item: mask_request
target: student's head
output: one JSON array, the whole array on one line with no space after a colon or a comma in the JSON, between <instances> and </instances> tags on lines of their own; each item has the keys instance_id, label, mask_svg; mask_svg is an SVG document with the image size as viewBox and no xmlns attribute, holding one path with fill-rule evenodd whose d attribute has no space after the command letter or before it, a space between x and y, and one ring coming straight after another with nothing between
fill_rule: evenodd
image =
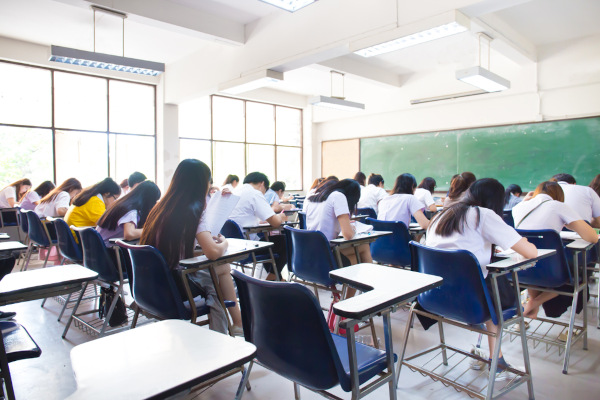
<instances>
[{"instance_id":1,"label":"student's head","mask_svg":"<svg viewBox=\"0 0 600 400\"><path fill-rule=\"evenodd\" d=\"M572 175L565 173L560 173L555 175L551 178L557 182L565 182L569 184L576 184L576 180L575 179Z\"/></svg>"},{"instance_id":2,"label":"student's head","mask_svg":"<svg viewBox=\"0 0 600 400\"><path fill-rule=\"evenodd\" d=\"M372 173L369 177L368 179L368 183L369 185L371 184L375 186L383 186L384 182L382 175Z\"/></svg>"},{"instance_id":3,"label":"student's head","mask_svg":"<svg viewBox=\"0 0 600 400\"><path fill-rule=\"evenodd\" d=\"M51 190L55 188L54 182L50 181L44 181L37 187L33 190L42 198L48 194Z\"/></svg>"},{"instance_id":4,"label":"student's head","mask_svg":"<svg viewBox=\"0 0 600 400\"><path fill-rule=\"evenodd\" d=\"M274 181L270 188L275 192L276 192L279 197L281 198L283 195L285 191L286 185L284 182L280 181Z\"/></svg>"},{"instance_id":5,"label":"student's head","mask_svg":"<svg viewBox=\"0 0 600 400\"><path fill-rule=\"evenodd\" d=\"M269 188L270 182L267 176L260 172L253 172L248 174L245 178L243 182L245 184L250 184L258 190L262 192L263 194L266 193L267 188Z\"/></svg>"},{"instance_id":6,"label":"student's head","mask_svg":"<svg viewBox=\"0 0 600 400\"><path fill-rule=\"evenodd\" d=\"M129 186L128 179L124 179L120 184L121 189L124 191L128 190L129 188Z\"/></svg>"},{"instance_id":7,"label":"student's head","mask_svg":"<svg viewBox=\"0 0 600 400\"><path fill-rule=\"evenodd\" d=\"M324 182L314 195L309 200L309 201L318 203L323 202L334 192L340 192L346 196L349 211L352 213L355 209L360 197L360 185L354 179L344 179L337 182L333 180Z\"/></svg>"},{"instance_id":8,"label":"student's head","mask_svg":"<svg viewBox=\"0 0 600 400\"><path fill-rule=\"evenodd\" d=\"M147 179L145 175L140 172L136 171L129 176L128 180L128 184L129 188L133 189L142 182L143 182Z\"/></svg>"},{"instance_id":9,"label":"student's head","mask_svg":"<svg viewBox=\"0 0 600 400\"><path fill-rule=\"evenodd\" d=\"M362 186L366 186L366 176L364 173L359 171L355 174L354 179L355 180Z\"/></svg>"},{"instance_id":10,"label":"student's head","mask_svg":"<svg viewBox=\"0 0 600 400\"><path fill-rule=\"evenodd\" d=\"M18 203L25 193L31 189L32 185L31 181L27 178L23 178L10 184L10 185L7 186L12 186L15 188L16 196L16 200Z\"/></svg>"},{"instance_id":11,"label":"student's head","mask_svg":"<svg viewBox=\"0 0 600 400\"><path fill-rule=\"evenodd\" d=\"M418 186L418 188L422 188L426 190L427 190L433 194L434 190L437 185L435 179L431 177L425 177Z\"/></svg>"},{"instance_id":12,"label":"student's head","mask_svg":"<svg viewBox=\"0 0 600 400\"><path fill-rule=\"evenodd\" d=\"M600 197L600 174L599 174L590 182L589 187L591 187Z\"/></svg>"},{"instance_id":13,"label":"student's head","mask_svg":"<svg viewBox=\"0 0 600 400\"><path fill-rule=\"evenodd\" d=\"M82 185L77 179L73 178L68 178L70 179L65 180L62 184L57 187L53 189L45 196L40 200L40 203L45 203L53 201L59 193L63 192L63 191L68 193L71 199L77 196L82 190Z\"/></svg>"},{"instance_id":14,"label":"student's head","mask_svg":"<svg viewBox=\"0 0 600 400\"><path fill-rule=\"evenodd\" d=\"M416 178L412 174L408 173L400 174L396 179L395 184L392 190L392 194L413 194L417 186Z\"/></svg>"},{"instance_id":15,"label":"student's head","mask_svg":"<svg viewBox=\"0 0 600 400\"><path fill-rule=\"evenodd\" d=\"M540 194L545 194L549 196L554 200L561 202L564 202L564 194L563 190L560 185L556 182L552 181L546 181L539 184L534 191L534 197Z\"/></svg>"},{"instance_id":16,"label":"student's head","mask_svg":"<svg viewBox=\"0 0 600 400\"><path fill-rule=\"evenodd\" d=\"M136 210L138 215L139 221L136 227L139 229L143 227L149 213L159 199L161 194L160 190L157 185L153 182L147 180L136 185L137 186L126 195L115 202L112 207L105 212L98 222L98 226L113 231L117 229L119 219L132 210Z\"/></svg>"},{"instance_id":17,"label":"student's head","mask_svg":"<svg viewBox=\"0 0 600 400\"><path fill-rule=\"evenodd\" d=\"M510 184L510 185L506 187L505 194L505 206L509 202L511 194L517 197L520 197L522 193L522 190L520 186L516 184Z\"/></svg>"},{"instance_id":18,"label":"student's head","mask_svg":"<svg viewBox=\"0 0 600 400\"><path fill-rule=\"evenodd\" d=\"M452 199L456 199L466 191L476 179L474 174L470 172L464 172L457 175L452 179L449 192L448 193L448 197Z\"/></svg>"},{"instance_id":19,"label":"student's head","mask_svg":"<svg viewBox=\"0 0 600 400\"><path fill-rule=\"evenodd\" d=\"M78 207L85 204L94 196L101 195L105 204L107 209L117 200L121 192L120 186L112 178L108 177L103 180L93 185L82 190L73 200L73 204Z\"/></svg>"},{"instance_id":20,"label":"student's head","mask_svg":"<svg viewBox=\"0 0 600 400\"><path fill-rule=\"evenodd\" d=\"M140 243L154 246L162 253L171 269L176 267L180 258L188 258L193 256L194 243L197 227L205 207L207 192L210 184L211 172L206 164L196 159L185 159L177 166L169 187L163 197L150 212L147 218L141 238Z\"/></svg>"},{"instance_id":21,"label":"student's head","mask_svg":"<svg viewBox=\"0 0 600 400\"><path fill-rule=\"evenodd\" d=\"M238 176L233 174L229 174L226 178L223 184L224 185L231 184L234 188L238 185L239 181L239 177Z\"/></svg>"},{"instance_id":22,"label":"student's head","mask_svg":"<svg viewBox=\"0 0 600 400\"><path fill-rule=\"evenodd\" d=\"M313 182L310 188L310 190L317 188L325 179L324 177L319 177L321 178L316 178Z\"/></svg>"}]
</instances>

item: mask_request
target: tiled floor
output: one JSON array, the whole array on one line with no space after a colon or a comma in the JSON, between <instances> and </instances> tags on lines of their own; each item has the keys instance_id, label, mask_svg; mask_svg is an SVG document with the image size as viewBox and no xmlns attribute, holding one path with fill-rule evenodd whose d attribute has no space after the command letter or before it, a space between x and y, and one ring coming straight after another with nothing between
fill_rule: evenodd
<instances>
[{"instance_id":1,"label":"tiled floor","mask_svg":"<svg viewBox=\"0 0 600 400\"><path fill-rule=\"evenodd\" d=\"M10 365L17 399L63 399L75 390L76 386L70 364L69 353L72 347L92 339L72 326L65 340L61 339L66 317L60 322L56 321L61 305L49 299L44 309L40 308L41 301L35 301L3 307L4 311L17 311L17 321L26 327L44 352L40 358L15 362ZM572 353L569 375L562 375L562 358L555 348L546 353L544 346L533 349L529 347L534 380L535 395L537 399L563 399L572 398L580 400L600 398L600 330L596 329L596 299L591 300L589 339L589 351L582 350L581 342L575 345ZM398 390L398 399L468 399L468 396L423 377L417 373L403 368ZM292 399L294 394L292 383L272 372L255 365L250 376L252 391L244 393L244 400ZM209 388L185 394L179 397L190 399L228 400L233 398L240 378L239 374L222 381ZM417 322L408 344L408 353L437 344L438 330L434 327L426 332ZM476 334L468 333L450 326L445 326L447 342L468 350L477 338ZM408 312L399 310L393 316L394 341L395 351L399 352L401 337L405 328ZM508 361L522 366L520 342L504 340L503 350ZM527 399L527 388L523 386L503 397L507 399ZM388 389L384 386L368 397L374 399L388 398ZM303 388L301 392L304 399L323 398ZM332 392L345 398L351 397L339 389ZM144 379L131 370L131 379ZM380 320L377 334L382 332Z\"/></svg>"}]
</instances>

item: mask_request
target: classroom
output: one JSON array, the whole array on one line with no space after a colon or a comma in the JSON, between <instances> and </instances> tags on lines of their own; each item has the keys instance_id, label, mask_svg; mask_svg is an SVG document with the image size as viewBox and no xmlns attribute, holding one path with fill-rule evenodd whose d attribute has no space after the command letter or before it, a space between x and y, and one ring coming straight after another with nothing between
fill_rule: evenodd
<instances>
[{"instance_id":1,"label":"classroom","mask_svg":"<svg viewBox=\"0 0 600 400\"><path fill-rule=\"evenodd\" d=\"M285 193L303 200L317 178L335 176L342 180L355 178L355 172L382 174L385 191L392 191L400 174L413 174L417 184L427 177L436 179L434 198L445 198L456 175L469 170L479 178L495 178L504 186L520 184L523 196L557 174L569 174L586 187L600 172L600 4L597 0L346 0L289 1L247 0L2 0L0 12L0 189L22 178L30 178L32 190L47 179L57 185L73 176L81 182L78 191L108 177L123 184L133 171L140 171L165 196L183 159L199 159L211 170L211 186L223 187L229 174L238 176L240 185L255 170L286 184ZM66 340L60 338L66 321L55 322L63 306L49 298L42 310L39 300L1 306L0 310L17 312L16 321L24 325L43 351L41 357L9 364L17 398L67 398L78 388L69 352L94 338L73 325ZM586 352L579 340L573 344L569 373L562 373L564 350L543 351L544 344L529 347L536 398L597 398L600 349L597 278L590 288ZM248 379L253 389L242 393L245 399L294 398L292 381L256 363ZM396 393L399 398L428 399L433 397L470 398L403 366ZM237 373L204 389L169 393L187 399L234 399L241 375ZM437 329L424 330L416 321L408 339L409 352L438 344ZM401 308L392 313L394 351L399 358L410 312ZM518 331L502 342L515 365L523 365ZM478 341L475 332L466 337L453 327L447 327L447 337L468 346ZM489 78L497 86L493 88L467 83L469 76ZM503 396L509 399L529 396L525 383ZM375 317L378 340L383 343L387 325ZM388 388L378 388L370 398L388 398ZM330 295L319 290L322 307L329 308ZM320 398L318 394L303 388L303 398ZM351 395L339 387L333 392L344 399ZM33 270L41 269L43 261L32 261ZM338 252L340 266L347 258ZM575 325L585 319L578 313ZM293 12L281 7L295 5ZM372 334L361 330L357 337Z\"/></svg>"}]
</instances>

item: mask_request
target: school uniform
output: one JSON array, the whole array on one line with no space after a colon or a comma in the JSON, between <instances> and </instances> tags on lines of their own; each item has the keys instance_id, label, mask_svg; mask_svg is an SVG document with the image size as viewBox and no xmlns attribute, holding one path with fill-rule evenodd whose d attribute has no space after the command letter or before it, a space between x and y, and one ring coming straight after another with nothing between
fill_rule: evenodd
<instances>
[{"instance_id":1,"label":"school uniform","mask_svg":"<svg viewBox=\"0 0 600 400\"><path fill-rule=\"evenodd\" d=\"M523 201L523 200L520 196L516 196L511 193L507 203L505 205L504 210L512 210L515 206Z\"/></svg>"},{"instance_id":2,"label":"school uniform","mask_svg":"<svg viewBox=\"0 0 600 400\"><path fill-rule=\"evenodd\" d=\"M420 201L423 205L424 207L428 209L432 204L436 204L431 193L429 190L422 188L417 188L415 191L414 195L416 199Z\"/></svg>"},{"instance_id":3,"label":"school uniform","mask_svg":"<svg viewBox=\"0 0 600 400\"><path fill-rule=\"evenodd\" d=\"M36 206L34 210L37 215L41 218L58 216L58 208L64 208L68 209L70 204L71 199L69 193L65 191L61 191L53 199L47 202L41 203Z\"/></svg>"},{"instance_id":4,"label":"school uniform","mask_svg":"<svg viewBox=\"0 0 600 400\"><path fill-rule=\"evenodd\" d=\"M96 226L99 219L106 210L106 206L102 198L101 194L91 197L84 205L80 206L71 205L64 217L65 222L70 226L72 225L76 227Z\"/></svg>"},{"instance_id":5,"label":"school uniform","mask_svg":"<svg viewBox=\"0 0 600 400\"><path fill-rule=\"evenodd\" d=\"M8 186L6 187L0 191L0 208L12 208L12 206L8 203L8 199L11 198L16 202L17 200L16 192L16 188L13 186Z\"/></svg>"},{"instance_id":6,"label":"school uniform","mask_svg":"<svg viewBox=\"0 0 600 400\"><path fill-rule=\"evenodd\" d=\"M328 197L325 201L319 203L311 202L307 205L306 212L306 221L308 230L317 230L322 232L328 240L336 239L342 231L338 220L338 216L346 214L350 215L346 196L342 192L334 191Z\"/></svg>"},{"instance_id":7,"label":"school uniform","mask_svg":"<svg viewBox=\"0 0 600 400\"><path fill-rule=\"evenodd\" d=\"M111 230L97 226L96 229L100 234L104 241L105 245L109 245L109 240L113 238L124 238L124 225L127 223L133 223L136 229L140 218L138 214L137 210L131 210L125 214L118 220L116 230Z\"/></svg>"},{"instance_id":8,"label":"school uniform","mask_svg":"<svg viewBox=\"0 0 600 400\"><path fill-rule=\"evenodd\" d=\"M378 220L389 221L399 221L404 223L408 228L411 218L411 216L418 211L423 209L423 205L413 194L392 194L379 202L379 210L377 218Z\"/></svg>"},{"instance_id":9,"label":"school uniform","mask_svg":"<svg viewBox=\"0 0 600 400\"><path fill-rule=\"evenodd\" d=\"M231 185L233 184L226 184L222 186L221 190L223 190L227 189L231 192L233 193L234 189L235 188Z\"/></svg>"},{"instance_id":10,"label":"school uniform","mask_svg":"<svg viewBox=\"0 0 600 400\"><path fill-rule=\"evenodd\" d=\"M370 183L365 189L361 191L361 195L359 200L357 204L357 208L373 208L377 213L378 209L378 203L385 198L388 197L388 193L382 188L376 186Z\"/></svg>"},{"instance_id":11,"label":"school uniform","mask_svg":"<svg viewBox=\"0 0 600 400\"><path fill-rule=\"evenodd\" d=\"M25 194L20 203L20 208L24 210L28 210L30 211L34 210L36 206L35 202L37 202L41 200L41 198L37 192L33 190L31 190Z\"/></svg>"},{"instance_id":12,"label":"school uniform","mask_svg":"<svg viewBox=\"0 0 600 400\"><path fill-rule=\"evenodd\" d=\"M600 217L600 198L596 192L592 188L585 186L569 184L561 181L559 184L563 190L564 194L564 203L571 207L584 221L591 222L593 218Z\"/></svg>"},{"instance_id":13,"label":"school uniform","mask_svg":"<svg viewBox=\"0 0 600 400\"><path fill-rule=\"evenodd\" d=\"M269 188L266 192L264 196L270 206L272 206L275 201L279 202L279 197L275 191Z\"/></svg>"}]
</instances>

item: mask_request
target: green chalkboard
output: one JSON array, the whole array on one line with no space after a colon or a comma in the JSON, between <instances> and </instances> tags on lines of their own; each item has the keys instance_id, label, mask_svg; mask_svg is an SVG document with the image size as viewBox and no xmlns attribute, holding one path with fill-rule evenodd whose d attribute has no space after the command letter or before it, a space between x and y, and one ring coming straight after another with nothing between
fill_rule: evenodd
<instances>
[{"instance_id":1,"label":"green chalkboard","mask_svg":"<svg viewBox=\"0 0 600 400\"><path fill-rule=\"evenodd\" d=\"M396 176L405 172L413 173L418 181L427 176L434 177L438 184L437 190L447 190L452 175L465 171L472 171L478 177L495 177L505 185L513 183L519 184L524 190L532 190L539 183L561 172L571 173L580 184L587 185L600 171L600 118L577 119L438 132L367 138L361 139L360 160L361 170L367 174L374 172L384 175L386 188L391 188Z\"/></svg>"}]
</instances>

